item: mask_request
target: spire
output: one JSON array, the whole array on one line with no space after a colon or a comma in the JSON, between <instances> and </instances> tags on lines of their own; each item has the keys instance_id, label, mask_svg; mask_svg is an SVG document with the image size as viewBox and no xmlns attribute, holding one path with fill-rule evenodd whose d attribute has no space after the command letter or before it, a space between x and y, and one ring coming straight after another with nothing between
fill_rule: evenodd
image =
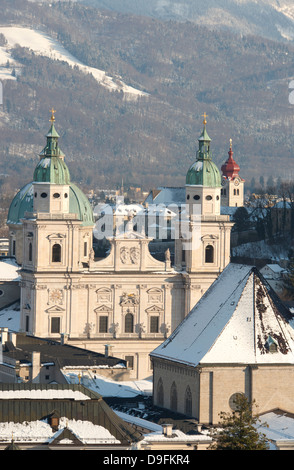
<instances>
[{"instance_id":1,"label":"spire","mask_svg":"<svg viewBox=\"0 0 294 470\"><path fill-rule=\"evenodd\" d=\"M196 161L190 167L187 173L186 178L186 185L197 185L209 187L217 188L221 186L221 176L219 171L217 167L212 160L210 152L210 144L211 140L206 131L207 117L205 112L203 116L204 118L203 123L204 127L202 133L198 139L199 143L199 148L196 155Z\"/></svg>"},{"instance_id":2,"label":"spire","mask_svg":"<svg viewBox=\"0 0 294 470\"><path fill-rule=\"evenodd\" d=\"M65 158L63 153L59 147L58 142L58 138L60 137L55 128L55 112L56 112L53 108L50 110L51 114L51 119L50 117L51 126L46 136L47 140L47 143L45 147L40 154L40 158L49 157L60 157L61 159Z\"/></svg>"},{"instance_id":3,"label":"spire","mask_svg":"<svg viewBox=\"0 0 294 470\"><path fill-rule=\"evenodd\" d=\"M226 178L234 178L238 176L240 169L239 165L236 163L233 157L232 143L232 139L230 139L230 148L228 154L229 154L229 158L227 160L223 166L222 164L221 170L223 174Z\"/></svg>"},{"instance_id":4,"label":"spire","mask_svg":"<svg viewBox=\"0 0 294 470\"><path fill-rule=\"evenodd\" d=\"M211 140L206 130L207 119L205 119L209 116L205 113L202 115L204 119L203 122L204 127L202 133L199 138L198 140L199 144L199 149L197 153L197 159L199 160L206 159L210 159L210 144Z\"/></svg>"}]
</instances>

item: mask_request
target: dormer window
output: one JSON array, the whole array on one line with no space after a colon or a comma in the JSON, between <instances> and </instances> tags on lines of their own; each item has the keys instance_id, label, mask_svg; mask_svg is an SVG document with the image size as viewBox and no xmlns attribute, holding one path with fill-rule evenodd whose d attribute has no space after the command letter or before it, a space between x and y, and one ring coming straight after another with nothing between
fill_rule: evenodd
<instances>
[{"instance_id":1,"label":"dormer window","mask_svg":"<svg viewBox=\"0 0 294 470\"><path fill-rule=\"evenodd\" d=\"M270 353L277 353L278 351L278 345L276 341L270 336L269 336L266 341L265 346Z\"/></svg>"},{"instance_id":2,"label":"dormer window","mask_svg":"<svg viewBox=\"0 0 294 470\"><path fill-rule=\"evenodd\" d=\"M49 416L49 420L48 420L51 427L54 431L57 431L59 426L60 418L59 414L54 410L52 414Z\"/></svg>"}]
</instances>

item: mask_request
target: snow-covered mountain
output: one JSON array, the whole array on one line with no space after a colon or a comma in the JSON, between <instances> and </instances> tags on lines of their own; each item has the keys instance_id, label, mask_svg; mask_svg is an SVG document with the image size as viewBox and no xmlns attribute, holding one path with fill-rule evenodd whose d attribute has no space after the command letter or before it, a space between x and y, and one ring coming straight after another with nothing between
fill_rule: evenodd
<instances>
[{"instance_id":1,"label":"snow-covered mountain","mask_svg":"<svg viewBox=\"0 0 294 470\"><path fill-rule=\"evenodd\" d=\"M105 72L96 68L86 66L74 57L56 40L41 31L36 30L19 26L7 26L5 27L0 27L0 32L5 38L8 43L4 46L0 47L0 79L15 79L15 75L20 71L20 66L12 57L10 53L11 49L17 45L28 48L36 54L51 58L53 60L57 60L65 62L72 67L77 67L86 74L92 74L98 83L106 88L110 91L122 91L130 100L147 94L127 85L118 77L114 78L107 76ZM16 70L16 74L12 74L12 70Z\"/></svg>"},{"instance_id":2,"label":"snow-covered mountain","mask_svg":"<svg viewBox=\"0 0 294 470\"><path fill-rule=\"evenodd\" d=\"M163 19L172 19L182 21L191 21L199 24L206 25L214 29L219 28L226 29L243 34L251 34L260 36L275 40L294 40L294 4L293 0L205 0L154 0L115 0L75 0L81 3L120 12L151 16Z\"/></svg>"}]
</instances>

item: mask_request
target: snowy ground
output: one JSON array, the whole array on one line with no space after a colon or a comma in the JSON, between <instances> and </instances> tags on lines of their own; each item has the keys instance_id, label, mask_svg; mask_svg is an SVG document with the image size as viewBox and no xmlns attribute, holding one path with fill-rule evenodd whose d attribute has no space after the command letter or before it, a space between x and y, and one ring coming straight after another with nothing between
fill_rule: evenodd
<instances>
[{"instance_id":1,"label":"snowy ground","mask_svg":"<svg viewBox=\"0 0 294 470\"><path fill-rule=\"evenodd\" d=\"M31 49L36 54L47 57L54 60L64 61L72 67L76 66L86 74L92 74L98 83L106 88L110 91L120 91L124 93L128 99L136 99L140 96L149 96L143 92L125 84L120 78L114 78L107 76L105 72L96 68L87 66L78 60L73 56L56 40L52 38L44 32L18 26L7 26L5 27L0 27L0 31L5 37L7 41L7 46L0 47L0 80L9 79L16 79L12 74L12 68L19 69L19 65L11 58L10 50L17 45ZM9 67L7 67L7 61L9 61Z\"/></svg>"},{"instance_id":2,"label":"snowy ground","mask_svg":"<svg viewBox=\"0 0 294 470\"><path fill-rule=\"evenodd\" d=\"M282 259L288 259L289 247L284 247L280 245L268 245L264 240L260 240L260 241L243 244L232 248L232 256L236 256L247 257L258 259L270 259L274 262L275 261L279 261Z\"/></svg>"}]
</instances>

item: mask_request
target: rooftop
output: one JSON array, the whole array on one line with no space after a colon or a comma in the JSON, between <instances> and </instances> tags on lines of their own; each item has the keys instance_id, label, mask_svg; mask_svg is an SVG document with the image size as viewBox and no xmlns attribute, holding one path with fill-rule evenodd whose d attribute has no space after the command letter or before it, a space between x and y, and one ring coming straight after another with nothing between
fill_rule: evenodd
<instances>
[{"instance_id":1,"label":"rooftop","mask_svg":"<svg viewBox=\"0 0 294 470\"><path fill-rule=\"evenodd\" d=\"M33 384L0 384L0 442L10 442L13 433L14 442L30 443L37 442L48 444L57 439L59 434L66 431L67 437L74 437L82 444L103 444L128 445L141 439L141 434L133 429L130 425L117 416L104 401L101 396L81 385L61 385L53 384L49 385ZM58 429L54 429L50 424L50 419L53 415L58 417Z\"/></svg>"},{"instance_id":2,"label":"rooftop","mask_svg":"<svg viewBox=\"0 0 294 470\"><path fill-rule=\"evenodd\" d=\"M126 363L121 359L110 356L108 357L102 354L85 349L80 348L66 344L61 344L61 342L31 336L23 334L17 334L15 345L10 341L6 341L3 351L4 356L5 356L18 361L22 364L31 363L32 352L40 352L41 356L40 358L41 364L48 363L54 363L58 365L60 369L68 367L83 367L92 368L107 367L111 368L116 367L126 368Z\"/></svg>"},{"instance_id":3,"label":"rooftop","mask_svg":"<svg viewBox=\"0 0 294 470\"><path fill-rule=\"evenodd\" d=\"M267 282L255 267L230 263L169 338L151 353L152 357L185 364L194 367L205 364L266 364L270 363L281 364L294 364L294 331L292 326L294 317L288 309L280 300ZM269 347L271 338L275 340L276 348L275 352Z\"/></svg>"}]
</instances>

